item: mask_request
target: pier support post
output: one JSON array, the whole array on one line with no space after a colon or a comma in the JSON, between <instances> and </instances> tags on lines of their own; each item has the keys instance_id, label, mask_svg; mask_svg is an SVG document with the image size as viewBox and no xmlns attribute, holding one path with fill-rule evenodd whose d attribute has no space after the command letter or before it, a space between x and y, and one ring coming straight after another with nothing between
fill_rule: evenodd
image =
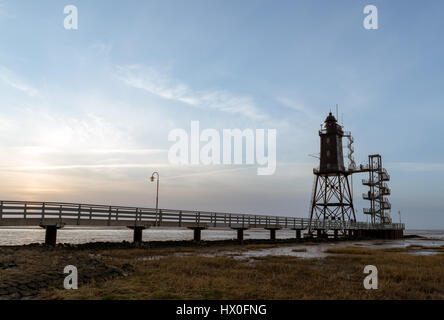
<instances>
[{"instance_id":1,"label":"pier support post","mask_svg":"<svg viewBox=\"0 0 444 320\"><path fill-rule=\"evenodd\" d=\"M203 227L189 227L189 229L193 230L193 240L197 242L200 242L201 240L201 231L207 228Z\"/></svg>"},{"instance_id":2,"label":"pier support post","mask_svg":"<svg viewBox=\"0 0 444 320\"><path fill-rule=\"evenodd\" d=\"M238 241L243 241L244 237L243 231L245 230L241 229L237 229L237 237Z\"/></svg>"},{"instance_id":3,"label":"pier support post","mask_svg":"<svg viewBox=\"0 0 444 320\"><path fill-rule=\"evenodd\" d=\"M138 244L142 243L143 241L143 236L142 238L143 232L143 230L147 228L144 226L129 226L127 227L133 230L133 243Z\"/></svg>"},{"instance_id":4,"label":"pier support post","mask_svg":"<svg viewBox=\"0 0 444 320\"><path fill-rule=\"evenodd\" d=\"M276 240L276 229L270 229L270 240Z\"/></svg>"},{"instance_id":5,"label":"pier support post","mask_svg":"<svg viewBox=\"0 0 444 320\"><path fill-rule=\"evenodd\" d=\"M298 240L302 238L302 229L297 228L293 228L290 230L295 230L296 232L296 239L298 239Z\"/></svg>"},{"instance_id":6,"label":"pier support post","mask_svg":"<svg viewBox=\"0 0 444 320\"><path fill-rule=\"evenodd\" d=\"M334 231L334 239L337 240L338 238L338 231L336 228Z\"/></svg>"},{"instance_id":7,"label":"pier support post","mask_svg":"<svg viewBox=\"0 0 444 320\"><path fill-rule=\"evenodd\" d=\"M64 226L59 224L53 225L45 225L41 224L40 227L45 229L45 245L54 246L56 245L57 237L57 230L63 227Z\"/></svg>"},{"instance_id":8,"label":"pier support post","mask_svg":"<svg viewBox=\"0 0 444 320\"><path fill-rule=\"evenodd\" d=\"M296 229L296 239L301 239L301 230L300 229Z\"/></svg>"},{"instance_id":9,"label":"pier support post","mask_svg":"<svg viewBox=\"0 0 444 320\"><path fill-rule=\"evenodd\" d=\"M244 240L244 230L246 230L249 228L231 228L237 231L237 240L241 242Z\"/></svg>"},{"instance_id":10,"label":"pier support post","mask_svg":"<svg viewBox=\"0 0 444 320\"><path fill-rule=\"evenodd\" d=\"M322 230L321 229L317 229L317 238L320 238L318 239L322 238Z\"/></svg>"},{"instance_id":11,"label":"pier support post","mask_svg":"<svg viewBox=\"0 0 444 320\"><path fill-rule=\"evenodd\" d=\"M57 233L57 226L46 226L45 229L46 229L45 234L45 244L47 245L54 246L56 245Z\"/></svg>"},{"instance_id":12,"label":"pier support post","mask_svg":"<svg viewBox=\"0 0 444 320\"><path fill-rule=\"evenodd\" d=\"M134 228L133 241L135 243L142 243L143 239L142 234L143 236L143 230L146 228L142 227L136 227Z\"/></svg>"},{"instance_id":13,"label":"pier support post","mask_svg":"<svg viewBox=\"0 0 444 320\"><path fill-rule=\"evenodd\" d=\"M265 229L270 231L270 240L274 241L275 239L276 241L276 230L278 230L281 228L267 228Z\"/></svg>"},{"instance_id":14,"label":"pier support post","mask_svg":"<svg viewBox=\"0 0 444 320\"><path fill-rule=\"evenodd\" d=\"M194 229L193 230L194 234L193 238L194 236L194 241L201 241L201 230L200 228L196 228Z\"/></svg>"}]
</instances>

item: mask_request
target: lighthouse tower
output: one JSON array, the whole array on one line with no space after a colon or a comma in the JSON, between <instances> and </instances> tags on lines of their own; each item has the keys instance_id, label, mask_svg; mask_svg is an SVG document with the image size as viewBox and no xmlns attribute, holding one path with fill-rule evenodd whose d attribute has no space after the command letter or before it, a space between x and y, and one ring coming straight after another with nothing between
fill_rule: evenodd
<instances>
[{"instance_id":1,"label":"lighthouse tower","mask_svg":"<svg viewBox=\"0 0 444 320\"><path fill-rule=\"evenodd\" d=\"M345 169L342 148L342 139L344 135L342 127L338 124L336 119L330 112L319 132L320 138L320 164L318 168L313 169L315 177L311 202L309 232L311 233L315 230L328 230L329 226L335 230L342 229L344 225L344 221L356 221L351 189L348 177L353 173ZM335 228L335 222L337 222L337 228Z\"/></svg>"}]
</instances>

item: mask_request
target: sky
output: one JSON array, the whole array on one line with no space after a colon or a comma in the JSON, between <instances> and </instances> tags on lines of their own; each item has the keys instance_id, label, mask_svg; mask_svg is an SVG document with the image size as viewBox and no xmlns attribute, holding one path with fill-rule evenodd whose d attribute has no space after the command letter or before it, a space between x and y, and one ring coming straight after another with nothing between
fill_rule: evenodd
<instances>
[{"instance_id":1,"label":"sky","mask_svg":"<svg viewBox=\"0 0 444 320\"><path fill-rule=\"evenodd\" d=\"M338 103L340 121L354 136L355 162L366 163L368 154L379 153L391 177L392 220L399 221L398 210L408 228L444 229L444 212L441 201L444 191L443 130L444 108L444 44L442 40L444 3L440 0L420 1L343 0L339 1L203 0L122 1L78 0L0 1L0 194L0 198L7 200L59 201L155 207L155 185L148 180L154 170L160 173L159 207L170 208L308 217L313 178L312 168L318 165L318 160L308 155L319 152L318 127ZM277 168L274 175L259 176L252 165L172 165L168 160L168 151L173 143L167 139L170 131L179 128L189 131L191 121L200 121L200 128L227 129L276 129ZM367 177L362 173L353 177L357 220L366 221L361 209L369 205L360 196L366 189L359 182ZM378 7L378 30L365 30L363 8L369 4ZM64 24L66 4L78 7L78 30L65 30Z\"/></svg>"}]
</instances>

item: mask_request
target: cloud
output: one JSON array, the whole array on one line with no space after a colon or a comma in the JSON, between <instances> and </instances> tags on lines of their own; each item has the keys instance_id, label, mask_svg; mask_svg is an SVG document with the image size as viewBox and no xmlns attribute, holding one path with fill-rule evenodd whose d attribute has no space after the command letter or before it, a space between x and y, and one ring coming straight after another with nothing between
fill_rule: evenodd
<instances>
[{"instance_id":1,"label":"cloud","mask_svg":"<svg viewBox=\"0 0 444 320\"><path fill-rule=\"evenodd\" d=\"M311 110L300 103L296 103L296 102L290 99L283 97L277 97L277 101L280 103L284 106L288 108L298 112L312 119L318 119L319 117L320 116L314 114Z\"/></svg>"},{"instance_id":2,"label":"cloud","mask_svg":"<svg viewBox=\"0 0 444 320\"><path fill-rule=\"evenodd\" d=\"M145 144L138 144L134 137L127 129L94 114L90 114L79 116L63 116L52 112L41 110L27 109L7 114L3 117L1 123L5 125L0 127L1 167L3 171L12 170L30 170L73 169L82 168L87 169L148 167L153 164L166 159L167 149L150 148Z\"/></svg>"},{"instance_id":3,"label":"cloud","mask_svg":"<svg viewBox=\"0 0 444 320\"><path fill-rule=\"evenodd\" d=\"M39 95L39 91L31 86L27 82L23 80L13 72L9 69L3 66L0 66L0 81L2 81L11 87L20 91L28 95L28 96L35 97Z\"/></svg>"},{"instance_id":4,"label":"cloud","mask_svg":"<svg viewBox=\"0 0 444 320\"><path fill-rule=\"evenodd\" d=\"M31 154L35 155L40 154L57 154L57 153L85 155L87 154L92 155L146 155L162 153L165 153L169 150L165 149L146 149L142 148L122 149L93 148L89 149L77 149L71 152L64 149L47 147L37 146L26 146L19 149L25 154Z\"/></svg>"},{"instance_id":5,"label":"cloud","mask_svg":"<svg viewBox=\"0 0 444 320\"><path fill-rule=\"evenodd\" d=\"M5 171L43 171L62 170L85 169L130 169L151 168L168 167L168 164L158 164L150 163L152 164L140 163L116 163L114 164L81 164L59 165L40 165L18 166L1 166L0 170Z\"/></svg>"},{"instance_id":6,"label":"cloud","mask_svg":"<svg viewBox=\"0 0 444 320\"><path fill-rule=\"evenodd\" d=\"M46 126L40 126L34 133L28 132L27 138L31 146L41 146L54 149L73 151L93 149L96 150L108 150L112 149L117 150L122 148L122 146L131 146L133 143L131 135L124 129L109 121L105 118L92 113L80 116L69 116L57 114L45 111L36 111L28 110L26 122L35 130L36 123L46 123Z\"/></svg>"},{"instance_id":7,"label":"cloud","mask_svg":"<svg viewBox=\"0 0 444 320\"><path fill-rule=\"evenodd\" d=\"M116 66L115 76L128 85L135 88L141 89L165 99L180 102L187 105L198 108L208 108L224 112L235 115L239 114L254 120L262 120L267 119L267 115L261 112L256 105L252 98L243 96L236 96L225 90L197 91L192 89L187 85L179 81L175 81L166 75L159 72L155 69L134 65L130 66Z\"/></svg>"}]
</instances>

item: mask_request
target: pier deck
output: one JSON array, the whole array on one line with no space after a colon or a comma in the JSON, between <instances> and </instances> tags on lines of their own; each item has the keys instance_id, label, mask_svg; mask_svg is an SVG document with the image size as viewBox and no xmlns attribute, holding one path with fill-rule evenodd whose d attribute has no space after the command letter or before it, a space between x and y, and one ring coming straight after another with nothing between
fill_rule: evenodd
<instances>
[{"instance_id":1,"label":"pier deck","mask_svg":"<svg viewBox=\"0 0 444 320\"><path fill-rule=\"evenodd\" d=\"M142 242L142 230L151 227L175 227L180 228L185 227L194 230L194 240L200 240L200 233L202 229L223 228L237 230L239 240L243 240L243 230L258 228L269 230L271 239L275 238L276 230L285 229L296 230L297 237L301 237L301 230L309 230L309 219L293 217L232 213L167 209L159 209L136 207L101 205L72 203L21 201L12 201L2 200L0 204L0 226L39 226L46 229L46 244L55 244L57 229L67 226L95 226L112 227L119 226L134 229L134 242ZM339 230L345 230L351 233L360 234L380 234L376 231L388 232L392 230L399 234L404 230L404 224L393 224L375 225L363 222L344 221L332 220L328 221L320 220L311 222L311 230L318 230L318 236L332 230L336 237Z\"/></svg>"}]
</instances>

